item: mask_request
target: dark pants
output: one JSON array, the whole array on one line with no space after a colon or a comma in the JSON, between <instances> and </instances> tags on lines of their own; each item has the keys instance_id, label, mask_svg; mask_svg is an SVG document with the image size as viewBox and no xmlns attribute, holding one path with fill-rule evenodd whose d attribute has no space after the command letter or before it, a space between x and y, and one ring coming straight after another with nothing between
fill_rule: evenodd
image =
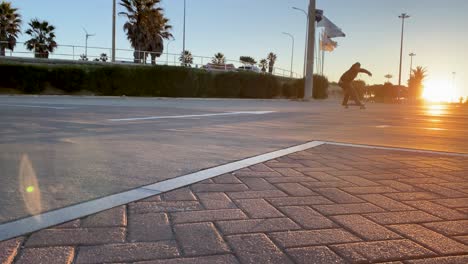
<instances>
[{"instance_id":1,"label":"dark pants","mask_svg":"<svg viewBox=\"0 0 468 264\"><path fill-rule=\"evenodd\" d=\"M352 100L356 102L357 105L361 106L363 105L359 99L359 98L358 94L356 90L353 86L352 83L340 83L341 88L343 88L344 94L344 98L342 104L343 105L345 106L348 105L348 101L351 96L351 98Z\"/></svg>"}]
</instances>

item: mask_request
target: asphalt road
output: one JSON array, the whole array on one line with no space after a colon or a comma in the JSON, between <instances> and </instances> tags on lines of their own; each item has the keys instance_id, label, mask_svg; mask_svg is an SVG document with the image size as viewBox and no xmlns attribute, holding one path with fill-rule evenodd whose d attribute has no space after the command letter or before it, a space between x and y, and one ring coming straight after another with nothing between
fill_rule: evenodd
<instances>
[{"instance_id":1,"label":"asphalt road","mask_svg":"<svg viewBox=\"0 0 468 264\"><path fill-rule=\"evenodd\" d=\"M336 101L310 102L298 102L282 100L219 100L118 98L40 96L0 96L0 224L16 219L119 192L218 165L314 140L322 140L464 153L468 153L468 107L437 105L417 106L372 104L364 111L357 108L342 109Z\"/></svg>"}]
</instances>

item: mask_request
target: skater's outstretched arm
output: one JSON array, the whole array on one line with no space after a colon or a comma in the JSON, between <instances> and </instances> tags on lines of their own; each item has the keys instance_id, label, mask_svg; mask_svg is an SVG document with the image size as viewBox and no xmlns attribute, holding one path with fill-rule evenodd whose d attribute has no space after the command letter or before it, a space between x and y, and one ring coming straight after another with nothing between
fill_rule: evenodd
<instances>
[{"instance_id":1,"label":"skater's outstretched arm","mask_svg":"<svg viewBox=\"0 0 468 264\"><path fill-rule=\"evenodd\" d=\"M358 71L361 73L365 73L369 75L370 76L372 76L372 73L369 71L365 69L362 68Z\"/></svg>"}]
</instances>

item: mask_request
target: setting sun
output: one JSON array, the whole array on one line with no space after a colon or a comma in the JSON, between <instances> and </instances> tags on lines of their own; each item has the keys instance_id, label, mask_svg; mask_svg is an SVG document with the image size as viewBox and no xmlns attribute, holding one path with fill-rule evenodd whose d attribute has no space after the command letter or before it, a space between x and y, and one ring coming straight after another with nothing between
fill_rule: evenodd
<instances>
[{"instance_id":1,"label":"setting sun","mask_svg":"<svg viewBox=\"0 0 468 264\"><path fill-rule=\"evenodd\" d=\"M439 80L429 80L424 83L424 87L423 98L428 101L433 102L454 102L458 99L455 90L451 85L449 81Z\"/></svg>"}]
</instances>

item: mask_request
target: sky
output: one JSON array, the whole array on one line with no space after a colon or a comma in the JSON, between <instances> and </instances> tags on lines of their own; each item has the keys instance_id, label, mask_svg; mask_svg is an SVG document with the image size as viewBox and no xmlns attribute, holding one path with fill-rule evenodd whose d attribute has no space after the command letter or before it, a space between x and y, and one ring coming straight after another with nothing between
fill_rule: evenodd
<instances>
[{"instance_id":1,"label":"sky","mask_svg":"<svg viewBox=\"0 0 468 264\"><path fill-rule=\"evenodd\" d=\"M397 16L404 12L411 16L405 23L405 34L402 78L404 85L409 77L410 60L409 53L415 52L413 66L427 67L429 83L435 83L443 89L452 89L453 97L468 96L468 36L465 32L468 27L468 19L466 15L468 8L468 0L317 0L317 8L324 10L324 14L347 34L346 38L337 38L339 47L331 53L326 53L324 73L331 81L337 81L342 73L354 63L359 61L363 67L373 72L373 77L359 76L369 84L376 84L385 82L384 74L394 75L392 82L397 84L400 48L401 20ZM198 56L212 57L216 52L223 52L228 59L238 60L239 56L251 56L259 60L265 57L270 51L278 55L277 67L289 70L291 61L291 38L281 33L286 31L295 37L293 72L302 73L303 68L306 25L306 18L304 14L292 9L293 6L307 10L309 0L187 0L186 49ZM89 38L88 46L110 48L112 41L112 0L10 0L23 16L23 30L27 29L27 22L33 18L45 19L56 26L57 43L65 45L85 45L85 36L83 28L97 35ZM183 0L162 0L162 5L173 29L174 41L169 44L169 53L180 53L182 49L183 29ZM117 49L132 49L122 28L125 21L125 17L117 16ZM71 48L60 48L56 54L72 54ZM89 54L105 52L111 53L107 50L88 49ZM132 55L123 51L116 54L123 57ZM19 37L20 42L26 41L28 37L24 34ZM84 49L76 48L75 54L84 53ZM18 46L17 50L21 51L24 47ZM170 56L169 61L173 60L176 56ZM195 63L202 63L199 58Z\"/></svg>"}]
</instances>

